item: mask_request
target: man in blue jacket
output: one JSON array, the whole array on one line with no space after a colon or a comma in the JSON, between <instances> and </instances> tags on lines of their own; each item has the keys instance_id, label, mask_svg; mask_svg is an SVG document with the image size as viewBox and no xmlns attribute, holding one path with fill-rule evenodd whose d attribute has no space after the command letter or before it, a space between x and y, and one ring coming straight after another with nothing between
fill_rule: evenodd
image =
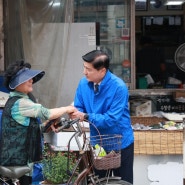
<instances>
[{"instance_id":1,"label":"man in blue jacket","mask_svg":"<svg viewBox=\"0 0 185 185\"><path fill-rule=\"evenodd\" d=\"M109 67L109 58L107 54L100 50L95 50L86 54L82 57L84 61L84 72L85 77L80 80L76 93L74 101L74 105L78 110L71 115L72 119L77 117L82 120L80 121L87 120L94 124L99 130L101 135L108 134L117 134L122 135L121 160L121 167L114 170L114 175L119 176L124 180L133 184L133 169L134 147L134 140L133 131L131 125L130 115L128 106L128 102L129 96L127 87L123 80L119 78L115 75L110 72ZM96 129L90 125L90 135L94 136L98 134ZM104 173L99 171L98 174L102 177Z\"/></svg>"}]
</instances>

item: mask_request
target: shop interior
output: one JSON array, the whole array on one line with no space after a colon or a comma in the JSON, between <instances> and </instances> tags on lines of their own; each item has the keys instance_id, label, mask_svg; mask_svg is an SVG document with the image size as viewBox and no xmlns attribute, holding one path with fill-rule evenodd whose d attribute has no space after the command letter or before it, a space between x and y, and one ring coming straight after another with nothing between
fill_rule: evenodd
<instances>
[{"instance_id":1,"label":"shop interior","mask_svg":"<svg viewBox=\"0 0 185 185\"><path fill-rule=\"evenodd\" d=\"M151 4L151 1L146 2L145 6L141 7L140 0L138 5L136 0L136 77L138 82L139 78L150 73L155 83L146 88L181 88L184 83L184 71L177 66L177 55L179 55L179 52L177 52L178 47L184 43L185 36L184 35L184 14L183 5L165 6L162 0L160 5L155 4ZM137 88L145 88L140 84L136 83ZM163 69L159 70L160 67L159 62L163 63ZM158 66L153 65L152 63L158 62ZM142 69L139 68L139 64L142 64ZM157 78L157 72L161 73ZM151 63L147 65L148 61ZM147 66L145 70L145 65Z\"/></svg>"},{"instance_id":2,"label":"shop interior","mask_svg":"<svg viewBox=\"0 0 185 185\"><path fill-rule=\"evenodd\" d=\"M176 63L179 54L176 52L179 46L183 44L185 40L184 31L184 5L166 5L166 1L162 0L158 1L148 0L136 0L134 12L132 11L133 4L128 1L124 1L118 0L113 2L111 1L106 2L100 1L76 1L76 10L74 16L74 21L79 22L98 21L100 24L100 40L99 45L110 54L112 60L111 67L112 71L122 78L128 85L130 89L178 89L183 87L184 81L184 69L180 69ZM119 19L121 25L121 17L124 17L122 30L130 32L126 37L128 38L122 38L122 41L117 40L115 43L113 40L115 35L119 37L119 26L111 30L110 25L117 24L111 21L111 6L115 5L122 6L122 14L119 14L119 10L114 14L114 19ZM121 72L120 65L125 59L131 60L131 80L127 75L126 79ZM145 47L144 51L140 51L142 48ZM131 47L136 49L131 51ZM146 75L151 75L148 77L146 79ZM119 52L118 50L123 51L123 53ZM91 8L91 12L87 11ZM135 21L135 25L131 24ZM125 40L131 41L129 43ZM135 43L132 44L133 39ZM135 16L131 16L134 13ZM145 44L144 42L150 42ZM109 7L109 9L105 8Z\"/></svg>"},{"instance_id":3,"label":"shop interior","mask_svg":"<svg viewBox=\"0 0 185 185\"><path fill-rule=\"evenodd\" d=\"M166 6L164 1L145 1L141 2L136 0L135 13L136 17L135 22L136 49L135 54L135 63L136 85L137 93L133 93L133 101L138 98L145 98L151 100L154 104L152 112L156 111L175 112L183 112L184 108L184 102L178 102L174 94L178 90L184 90L185 73L184 66L182 69L182 65L179 65L180 61L184 61L184 53L185 49L184 44L185 40L184 21L184 4L178 5L170 5ZM155 96L150 96L151 94L155 94ZM146 83L150 80L150 84ZM148 89L145 91L142 89ZM155 2L154 4L150 2Z\"/></svg>"},{"instance_id":4,"label":"shop interior","mask_svg":"<svg viewBox=\"0 0 185 185\"><path fill-rule=\"evenodd\" d=\"M136 31L136 37L137 41L136 48L136 75L138 79L140 74L141 77L144 72L143 76L150 73L156 84L156 87L160 88L161 87L168 88L169 84L168 83L168 78L171 77L181 80L182 84L184 83L184 76L183 71L178 68L175 62L176 62L175 53L177 49L180 45L184 43L184 35L182 22L178 25L169 25L170 19L177 19L177 16L144 16L140 17L136 17L136 21L139 21L140 31ZM157 63L159 62L163 63L165 68L163 74L157 77L158 73L163 72L159 70L161 66ZM157 25L154 23L156 19L162 19L162 22ZM178 16L178 19L182 20L182 16ZM155 63L159 65L155 68L155 65L151 65ZM139 65L142 65L142 69L139 69ZM146 25L148 20L149 22L150 25ZM173 87L179 88L178 85ZM138 65L137 67L137 63L139 63ZM146 68L145 70L145 66L147 66ZM156 83L160 82L159 84Z\"/></svg>"}]
</instances>

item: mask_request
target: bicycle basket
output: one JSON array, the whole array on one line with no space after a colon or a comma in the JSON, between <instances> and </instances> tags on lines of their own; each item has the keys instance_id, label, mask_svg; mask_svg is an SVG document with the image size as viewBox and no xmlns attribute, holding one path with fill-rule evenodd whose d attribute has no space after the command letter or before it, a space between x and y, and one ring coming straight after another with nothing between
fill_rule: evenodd
<instances>
[{"instance_id":1,"label":"bicycle basket","mask_svg":"<svg viewBox=\"0 0 185 185\"><path fill-rule=\"evenodd\" d=\"M120 135L96 135L98 136L93 136L89 138L88 138L92 153L94 167L98 170L105 170L112 169L120 167L121 163L121 144L122 136ZM98 145L98 149L97 147Z\"/></svg>"}]
</instances>

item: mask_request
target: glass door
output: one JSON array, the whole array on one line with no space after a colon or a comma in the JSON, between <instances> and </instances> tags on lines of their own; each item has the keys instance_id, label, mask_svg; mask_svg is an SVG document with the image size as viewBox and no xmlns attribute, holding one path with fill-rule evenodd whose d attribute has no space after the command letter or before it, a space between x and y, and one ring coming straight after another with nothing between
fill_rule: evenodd
<instances>
[{"instance_id":1,"label":"glass door","mask_svg":"<svg viewBox=\"0 0 185 185\"><path fill-rule=\"evenodd\" d=\"M125 82L130 90L134 87L134 83L131 78L134 74L134 70L131 70L131 67L135 65L134 54L134 49L131 50L132 47L135 48L134 42L135 28L132 27L134 21L135 15L134 17L135 9L135 1L133 0L75 0L74 10L74 22L97 22L97 26L96 30L97 36L96 43L97 47L105 51L109 56L111 60L110 66L110 70L115 74L125 81Z\"/></svg>"}]
</instances>

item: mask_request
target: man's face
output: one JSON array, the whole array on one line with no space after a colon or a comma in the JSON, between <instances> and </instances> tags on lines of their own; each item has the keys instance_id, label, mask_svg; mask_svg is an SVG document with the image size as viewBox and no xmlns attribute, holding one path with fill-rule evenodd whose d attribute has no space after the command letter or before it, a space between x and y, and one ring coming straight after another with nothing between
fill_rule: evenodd
<instances>
[{"instance_id":1,"label":"man's face","mask_svg":"<svg viewBox=\"0 0 185 185\"><path fill-rule=\"evenodd\" d=\"M103 68L99 70L95 69L91 63L85 62L84 63L84 68L83 72L86 77L88 81L96 83L99 83L103 78L105 76L106 70L107 69Z\"/></svg>"}]
</instances>

